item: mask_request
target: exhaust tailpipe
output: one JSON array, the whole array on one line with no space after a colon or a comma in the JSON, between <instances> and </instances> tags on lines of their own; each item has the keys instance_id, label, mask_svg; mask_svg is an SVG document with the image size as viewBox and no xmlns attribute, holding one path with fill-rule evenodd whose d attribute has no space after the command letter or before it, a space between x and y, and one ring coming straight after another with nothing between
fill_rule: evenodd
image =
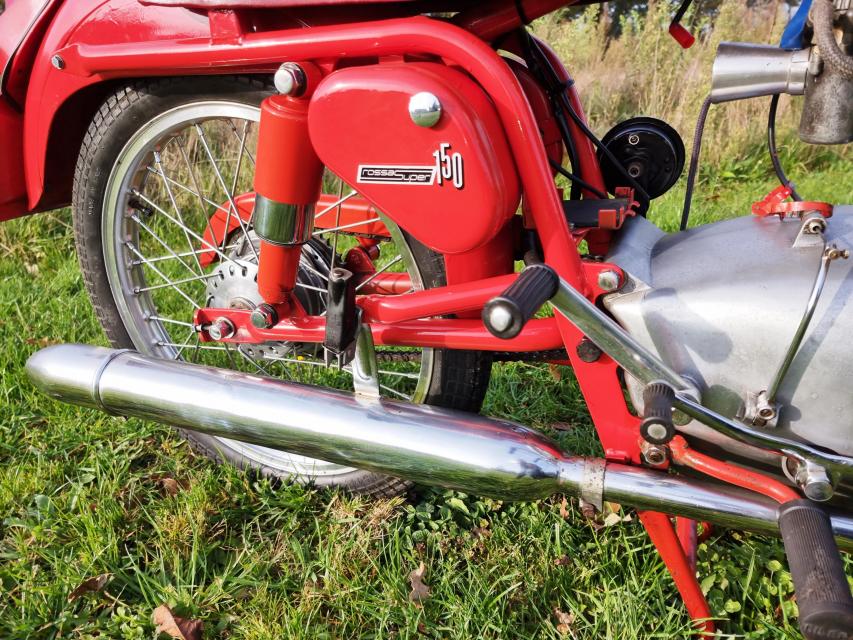
<instances>
[{"instance_id":1,"label":"exhaust tailpipe","mask_svg":"<svg viewBox=\"0 0 853 640\"><path fill-rule=\"evenodd\" d=\"M638 508L709 521L717 525L778 535L778 506L767 498L742 490L637 467L566 455L555 442L522 425L461 412L377 399L226 370L149 357L133 352L83 345L57 345L38 351L27 363L27 373L36 386L53 398L119 415L136 417L400 477L427 485L436 485L505 500L533 500L559 493L580 497L595 504L607 500ZM840 547L853 551L853 518L833 514L833 527Z\"/></svg>"}]
</instances>

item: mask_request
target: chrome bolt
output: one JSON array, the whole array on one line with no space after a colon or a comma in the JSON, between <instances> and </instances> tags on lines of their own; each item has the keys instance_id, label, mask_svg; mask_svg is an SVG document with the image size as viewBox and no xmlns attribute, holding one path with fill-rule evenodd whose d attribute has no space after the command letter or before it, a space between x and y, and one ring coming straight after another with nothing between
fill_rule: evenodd
<instances>
[{"instance_id":1,"label":"chrome bolt","mask_svg":"<svg viewBox=\"0 0 853 640\"><path fill-rule=\"evenodd\" d=\"M646 430L649 437L654 440L661 441L667 438L668 432L665 426L661 424L656 423L648 424L647 430Z\"/></svg>"},{"instance_id":2,"label":"chrome bolt","mask_svg":"<svg viewBox=\"0 0 853 640\"><path fill-rule=\"evenodd\" d=\"M419 126L429 128L437 124L441 116L442 110L441 104L436 96L428 92L419 92L410 98L408 106L409 115L414 123Z\"/></svg>"},{"instance_id":3,"label":"chrome bolt","mask_svg":"<svg viewBox=\"0 0 853 640\"><path fill-rule=\"evenodd\" d=\"M302 68L297 64L290 62L286 62L281 65L274 75L274 85L276 89L280 94L288 96L298 96L305 92L306 84L306 77Z\"/></svg>"},{"instance_id":4,"label":"chrome bolt","mask_svg":"<svg viewBox=\"0 0 853 640\"><path fill-rule=\"evenodd\" d=\"M597 279L599 287L606 292L611 292L616 290L620 287L621 281L620 275L616 271L610 270L604 270L599 273Z\"/></svg>"},{"instance_id":5,"label":"chrome bolt","mask_svg":"<svg viewBox=\"0 0 853 640\"><path fill-rule=\"evenodd\" d=\"M210 337L214 340L220 340L227 339L233 336L236 330L234 325L228 318L220 317L213 321L213 323L209 326L207 331Z\"/></svg>"},{"instance_id":6,"label":"chrome bolt","mask_svg":"<svg viewBox=\"0 0 853 640\"><path fill-rule=\"evenodd\" d=\"M834 495L834 488L824 468L818 465L808 462L804 462L800 467L795 477L797 483L808 499L818 502L823 502L828 500Z\"/></svg>"},{"instance_id":7,"label":"chrome bolt","mask_svg":"<svg viewBox=\"0 0 853 640\"><path fill-rule=\"evenodd\" d=\"M633 146L638 144L640 140L639 136L636 134L630 134L628 140L629 144Z\"/></svg>"},{"instance_id":8,"label":"chrome bolt","mask_svg":"<svg viewBox=\"0 0 853 640\"><path fill-rule=\"evenodd\" d=\"M274 307L267 303L262 303L253 310L250 316L250 320L253 326L259 329L267 329L272 327L278 323L278 315Z\"/></svg>"},{"instance_id":9,"label":"chrome bolt","mask_svg":"<svg viewBox=\"0 0 853 640\"><path fill-rule=\"evenodd\" d=\"M822 233L826 230L827 224L826 219L819 213L814 212L804 216L804 231L809 234L817 234Z\"/></svg>"},{"instance_id":10,"label":"chrome bolt","mask_svg":"<svg viewBox=\"0 0 853 640\"><path fill-rule=\"evenodd\" d=\"M578 344L576 348L576 352L579 358L584 362L590 363L598 361L602 355L601 349L585 336Z\"/></svg>"},{"instance_id":11,"label":"chrome bolt","mask_svg":"<svg viewBox=\"0 0 853 640\"><path fill-rule=\"evenodd\" d=\"M494 305L489 311L489 322L491 326L495 331L500 332L506 331L511 326L513 319L512 315L507 309L500 305Z\"/></svg>"},{"instance_id":12,"label":"chrome bolt","mask_svg":"<svg viewBox=\"0 0 853 640\"><path fill-rule=\"evenodd\" d=\"M643 458L647 464L653 467L659 467L665 464L668 458L668 450L666 446L652 444L644 441L641 445L641 451Z\"/></svg>"},{"instance_id":13,"label":"chrome bolt","mask_svg":"<svg viewBox=\"0 0 853 640\"><path fill-rule=\"evenodd\" d=\"M53 67L59 70L63 70L66 66L63 58L60 55L56 54L51 57L50 61Z\"/></svg>"}]
</instances>

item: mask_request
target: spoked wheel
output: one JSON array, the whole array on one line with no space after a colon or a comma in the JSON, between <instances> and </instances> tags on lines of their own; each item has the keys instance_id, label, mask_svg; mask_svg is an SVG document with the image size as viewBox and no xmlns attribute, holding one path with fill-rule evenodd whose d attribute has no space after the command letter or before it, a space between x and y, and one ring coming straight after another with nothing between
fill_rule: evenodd
<instances>
[{"instance_id":1,"label":"spoked wheel","mask_svg":"<svg viewBox=\"0 0 853 640\"><path fill-rule=\"evenodd\" d=\"M150 355L233 369L309 384L352 390L353 380L350 368L326 367L320 345L283 342L238 345L200 342L193 320L195 310L206 307L251 309L262 301L257 290L258 240L248 215L240 214L240 195L252 191L260 102L268 93L265 83L241 76L146 81L122 89L108 99L90 126L78 159L74 187L74 218L77 247L86 285L105 332L116 347L131 347ZM394 399L478 411L488 383L490 357L484 353L406 348L386 348L376 351L381 395ZM381 475L263 447L189 432L184 435L206 455L272 476L374 494L393 494L405 488L405 483ZM329 217L339 219L342 204L357 195L337 177L327 173L323 190L331 204L316 211L325 221L302 251L295 294L310 315L324 314L329 269L341 263L343 253L357 244L344 224L328 224ZM391 236L381 241L375 271L407 273L413 291L445 284L443 259L386 221Z\"/></svg>"}]
</instances>

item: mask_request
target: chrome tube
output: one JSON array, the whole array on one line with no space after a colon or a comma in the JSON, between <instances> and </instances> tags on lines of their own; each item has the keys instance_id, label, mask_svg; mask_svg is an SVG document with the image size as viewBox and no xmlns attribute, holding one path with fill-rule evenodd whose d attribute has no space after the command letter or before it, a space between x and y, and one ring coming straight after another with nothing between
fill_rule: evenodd
<instances>
[{"instance_id":1,"label":"chrome tube","mask_svg":"<svg viewBox=\"0 0 853 640\"><path fill-rule=\"evenodd\" d=\"M610 317L593 304L576 289L560 278L557 292L551 300L552 304L576 326L597 346L621 366L628 373L643 384L659 381L665 382L677 390L692 390L693 385L663 362L654 354L649 351L629 334Z\"/></svg>"},{"instance_id":2,"label":"chrome tube","mask_svg":"<svg viewBox=\"0 0 853 640\"><path fill-rule=\"evenodd\" d=\"M778 534L776 505L760 495L658 471L616 464L606 464L603 481L593 482L604 461L566 455L551 439L518 424L460 412L372 398L246 374L85 345L57 345L38 352L27 362L27 371L34 384L53 398L121 415L132 416L401 477L429 485L436 485L508 500L540 499L558 492L576 496L600 492L600 498L643 509L654 510L768 534ZM853 518L837 515L832 518L842 548L853 550Z\"/></svg>"},{"instance_id":3,"label":"chrome tube","mask_svg":"<svg viewBox=\"0 0 853 640\"><path fill-rule=\"evenodd\" d=\"M791 51L781 49L777 46L748 43L722 42L718 47L712 70L711 100L716 103L784 93L792 95L804 95L810 53L810 49Z\"/></svg>"}]
</instances>

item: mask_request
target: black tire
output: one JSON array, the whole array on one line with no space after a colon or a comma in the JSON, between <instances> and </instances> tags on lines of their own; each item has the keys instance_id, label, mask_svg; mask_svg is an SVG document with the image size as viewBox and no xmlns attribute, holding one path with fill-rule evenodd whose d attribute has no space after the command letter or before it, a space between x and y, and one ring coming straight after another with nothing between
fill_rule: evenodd
<instances>
[{"instance_id":1,"label":"black tire","mask_svg":"<svg viewBox=\"0 0 853 640\"><path fill-rule=\"evenodd\" d=\"M139 81L120 88L106 100L95 115L84 138L75 170L73 189L73 215L76 246L85 284L98 318L111 344L117 348L137 348L123 322L109 283L105 261L102 227L106 190L112 169L122 149L135 133L156 116L181 105L207 99L223 99L257 106L270 93L268 81L259 78L239 76L209 76ZM425 400L429 404L466 411L479 412L489 381L491 358L487 353L465 351L435 350L432 378ZM313 479L317 486L336 486L353 492L378 496L396 495L408 489L408 482L371 472L356 470L347 474ZM279 470L256 464L211 436L179 430L196 450L219 462L226 462L262 476L284 478ZM412 239L407 239L427 289L446 283L443 258Z\"/></svg>"}]
</instances>

